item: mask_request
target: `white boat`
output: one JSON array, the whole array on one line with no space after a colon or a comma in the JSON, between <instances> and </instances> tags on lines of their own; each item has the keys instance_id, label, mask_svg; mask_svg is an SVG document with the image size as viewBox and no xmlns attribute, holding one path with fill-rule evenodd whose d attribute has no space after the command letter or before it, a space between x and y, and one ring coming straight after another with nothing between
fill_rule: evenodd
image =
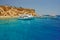
<instances>
[{"instance_id":1,"label":"white boat","mask_svg":"<svg viewBox=\"0 0 60 40\"><path fill-rule=\"evenodd\" d=\"M20 15L19 19L24 19L28 20L33 19L33 16L31 15L26 14L21 16Z\"/></svg>"},{"instance_id":2,"label":"white boat","mask_svg":"<svg viewBox=\"0 0 60 40\"><path fill-rule=\"evenodd\" d=\"M49 15L51 16L49 17L56 18L56 14L53 13Z\"/></svg>"}]
</instances>

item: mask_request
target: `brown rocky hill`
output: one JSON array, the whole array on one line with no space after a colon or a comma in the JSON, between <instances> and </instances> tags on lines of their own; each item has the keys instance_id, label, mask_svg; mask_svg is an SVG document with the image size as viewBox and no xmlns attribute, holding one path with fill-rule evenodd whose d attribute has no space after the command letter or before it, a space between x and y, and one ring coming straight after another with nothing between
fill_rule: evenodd
<instances>
[{"instance_id":1,"label":"brown rocky hill","mask_svg":"<svg viewBox=\"0 0 60 40\"><path fill-rule=\"evenodd\" d=\"M36 14L34 9L25 8L19 7L21 8L9 6L0 6L0 16L20 16L24 14L28 14L34 16L38 15Z\"/></svg>"}]
</instances>

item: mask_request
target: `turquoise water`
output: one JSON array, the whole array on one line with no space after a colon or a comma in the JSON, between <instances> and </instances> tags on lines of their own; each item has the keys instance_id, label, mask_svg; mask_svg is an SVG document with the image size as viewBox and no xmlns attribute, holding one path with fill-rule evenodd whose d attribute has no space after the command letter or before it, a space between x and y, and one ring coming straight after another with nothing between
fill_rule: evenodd
<instances>
[{"instance_id":1,"label":"turquoise water","mask_svg":"<svg viewBox=\"0 0 60 40\"><path fill-rule=\"evenodd\" d=\"M36 19L29 20L25 20L11 19L0 19L0 40L60 40L60 19L56 18L58 19L48 18L34 18Z\"/></svg>"}]
</instances>

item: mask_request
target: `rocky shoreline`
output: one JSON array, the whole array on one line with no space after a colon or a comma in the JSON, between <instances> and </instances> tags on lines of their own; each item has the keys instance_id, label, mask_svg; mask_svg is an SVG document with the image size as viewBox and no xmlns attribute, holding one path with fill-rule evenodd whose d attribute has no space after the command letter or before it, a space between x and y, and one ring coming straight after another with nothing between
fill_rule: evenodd
<instances>
[{"instance_id":1,"label":"rocky shoreline","mask_svg":"<svg viewBox=\"0 0 60 40\"><path fill-rule=\"evenodd\" d=\"M10 18L19 17L25 14L32 15L33 16L37 16L37 15L34 9L26 8L19 7L21 8L9 6L4 5L0 5L0 18Z\"/></svg>"}]
</instances>

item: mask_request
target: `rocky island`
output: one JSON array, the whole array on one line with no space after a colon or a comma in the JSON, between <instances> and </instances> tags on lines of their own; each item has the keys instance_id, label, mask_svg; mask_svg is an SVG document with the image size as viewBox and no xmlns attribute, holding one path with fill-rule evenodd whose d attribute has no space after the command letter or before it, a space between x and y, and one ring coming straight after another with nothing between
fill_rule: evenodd
<instances>
[{"instance_id":1,"label":"rocky island","mask_svg":"<svg viewBox=\"0 0 60 40\"><path fill-rule=\"evenodd\" d=\"M32 15L33 16L37 16L37 15L34 9L28 8L16 7L8 6L4 5L0 5L0 18L11 18L16 17L20 17L25 14Z\"/></svg>"}]
</instances>

